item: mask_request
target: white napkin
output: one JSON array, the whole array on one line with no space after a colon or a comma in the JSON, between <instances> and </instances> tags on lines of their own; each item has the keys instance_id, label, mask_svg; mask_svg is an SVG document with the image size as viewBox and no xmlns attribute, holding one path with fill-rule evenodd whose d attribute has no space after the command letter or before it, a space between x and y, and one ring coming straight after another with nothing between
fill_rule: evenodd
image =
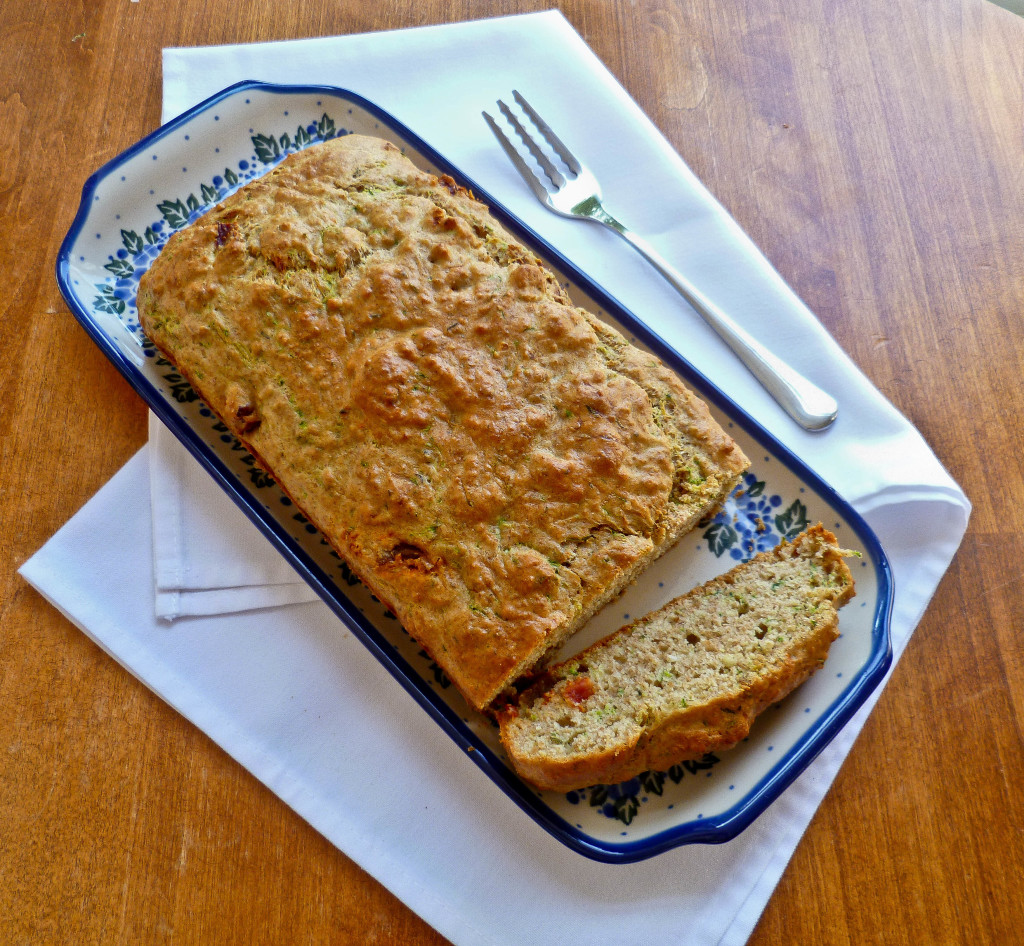
<instances>
[{"instance_id":1,"label":"white napkin","mask_svg":"<svg viewBox=\"0 0 1024 946\"><path fill-rule=\"evenodd\" d=\"M316 595L305 581L301 580L284 558L270 550L265 539L238 508L230 502L178 440L150 412L149 433L151 448L149 470L152 501L155 608L157 616L168 620L183 616L227 613L318 600Z\"/></svg>"},{"instance_id":2,"label":"white napkin","mask_svg":"<svg viewBox=\"0 0 1024 946\"><path fill-rule=\"evenodd\" d=\"M22 569L22 573L90 636L234 756L328 838L456 944L614 943L739 944L745 942L805 827L874 703L867 705L785 794L741 836L728 844L684 847L635 865L605 866L572 853L529 820L454 746L320 603L193 617L169 625L152 615L151 519L139 515L123 523L124 509L146 509L150 475L176 478L190 503L211 505L186 531L208 536L220 529L226 503L206 480L169 458L160 435ZM838 489L875 528L893 564L896 590L892 628L898 657L953 556L966 527L970 504L914 429L871 387L648 122L560 15L552 12L450 26L246 47L165 51L165 118L242 78L341 85L363 94L404 121L619 297ZM840 420L825 434L809 435L795 426L650 269L611 233L551 216L536 203L490 138L478 112L517 87L599 172L611 204L683 269L713 288L716 297L841 400ZM213 585L247 601L249 585L263 586L267 576L237 574L238 556ZM160 531L180 507L155 512ZM242 539L237 545L255 558L261 544ZM182 575L196 561L184 546Z\"/></svg>"}]
</instances>

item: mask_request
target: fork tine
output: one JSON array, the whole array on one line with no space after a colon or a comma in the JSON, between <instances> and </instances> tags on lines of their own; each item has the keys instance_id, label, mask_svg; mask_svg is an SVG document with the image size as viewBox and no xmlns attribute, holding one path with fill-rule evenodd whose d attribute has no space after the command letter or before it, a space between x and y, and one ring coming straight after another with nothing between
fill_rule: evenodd
<instances>
[{"instance_id":1,"label":"fork tine","mask_svg":"<svg viewBox=\"0 0 1024 946\"><path fill-rule=\"evenodd\" d=\"M548 125L518 91L513 90L513 95L516 101L569 168L574 174L579 175L582 170L582 166L575 156Z\"/></svg>"},{"instance_id":2,"label":"fork tine","mask_svg":"<svg viewBox=\"0 0 1024 946\"><path fill-rule=\"evenodd\" d=\"M529 151L556 188L564 186L566 182L565 178L536 142L534 138L527 130L513 111L502 101L498 100L497 104L505 118L510 123Z\"/></svg>"},{"instance_id":3,"label":"fork tine","mask_svg":"<svg viewBox=\"0 0 1024 946\"><path fill-rule=\"evenodd\" d=\"M543 203L547 201L549 196L547 189L529 166L492 116L485 111L482 114L500 144L520 174L533 191L539 200Z\"/></svg>"}]
</instances>

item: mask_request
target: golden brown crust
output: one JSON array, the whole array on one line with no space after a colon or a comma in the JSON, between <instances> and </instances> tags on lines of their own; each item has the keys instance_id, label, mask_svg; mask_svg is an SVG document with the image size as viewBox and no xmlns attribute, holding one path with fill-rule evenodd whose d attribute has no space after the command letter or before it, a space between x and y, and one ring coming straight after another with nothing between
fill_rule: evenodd
<instances>
[{"instance_id":1,"label":"golden brown crust","mask_svg":"<svg viewBox=\"0 0 1024 946\"><path fill-rule=\"evenodd\" d=\"M818 524L777 549L763 554L605 638L547 672L544 679L524 693L519 702L498 713L502 743L520 776L547 790L568 791L599 783L615 784L648 770L663 770L682 761L731 748L747 736L757 715L804 683L824 662L838 631L838 609L854 595L854 581L832 534Z\"/></svg>"},{"instance_id":2,"label":"golden brown crust","mask_svg":"<svg viewBox=\"0 0 1024 946\"><path fill-rule=\"evenodd\" d=\"M296 154L173 237L139 286L139 317L147 334L276 479L370 589L390 606L474 706L484 708L516 677L535 664L728 494L746 465L746 458L675 375L575 306L533 253L513 239L465 189L416 169L391 143L350 135Z\"/></svg>"}]
</instances>

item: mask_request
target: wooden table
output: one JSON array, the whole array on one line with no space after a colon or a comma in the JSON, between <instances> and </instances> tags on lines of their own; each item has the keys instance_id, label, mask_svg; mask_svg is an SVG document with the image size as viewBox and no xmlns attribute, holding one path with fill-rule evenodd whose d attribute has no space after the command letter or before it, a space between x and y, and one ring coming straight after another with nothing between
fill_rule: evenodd
<instances>
[{"instance_id":1,"label":"wooden table","mask_svg":"<svg viewBox=\"0 0 1024 946\"><path fill-rule=\"evenodd\" d=\"M792 860L751 943L1019 943L1024 899L1024 670L1023 633L1024 489L1019 427L1024 350L1024 20L984 0L860 0L566 0L563 12L876 385L916 424L975 503L970 532L876 710ZM74 322L57 292L52 266L87 174L159 123L161 47L360 32L543 9L545 0L418 0L414 3L158 0L5 0L0 26L0 366L0 588L0 943L437 943L439 937L189 724L105 656L18 577L15 570L146 441L145 408Z\"/></svg>"}]
</instances>

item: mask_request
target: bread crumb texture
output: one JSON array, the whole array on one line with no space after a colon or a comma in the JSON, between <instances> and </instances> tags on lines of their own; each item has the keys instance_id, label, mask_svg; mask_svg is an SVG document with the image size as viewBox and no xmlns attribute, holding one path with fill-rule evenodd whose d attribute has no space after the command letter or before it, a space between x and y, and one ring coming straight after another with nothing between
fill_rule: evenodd
<instances>
[{"instance_id":1,"label":"bread crumb texture","mask_svg":"<svg viewBox=\"0 0 1024 946\"><path fill-rule=\"evenodd\" d=\"M571 302L551 272L453 180L419 171L391 142L349 135L296 153L173 237L141 282L138 301L142 327L366 584L396 615L475 707L481 708L576 629L730 492L748 463L740 450L671 371Z\"/></svg>"},{"instance_id":2,"label":"bread crumb texture","mask_svg":"<svg viewBox=\"0 0 1024 946\"><path fill-rule=\"evenodd\" d=\"M649 769L662 770L687 759L730 748L747 736L755 716L796 688L825 662L831 644L838 634L838 609L855 595L852 575L832 534L818 525L664 606L555 667L513 707L500 714L502 742L520 775L542 788L566 791L599 783L616 784Z\"/></svg>"}]
</instances>

